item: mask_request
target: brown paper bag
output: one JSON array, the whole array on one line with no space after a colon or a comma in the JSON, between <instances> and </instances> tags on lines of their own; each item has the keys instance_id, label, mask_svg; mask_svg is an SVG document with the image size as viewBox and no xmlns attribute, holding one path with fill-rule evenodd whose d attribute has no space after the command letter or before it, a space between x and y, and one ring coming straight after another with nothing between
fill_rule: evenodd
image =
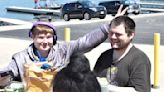
<instances>
[{"instance_id":1,"label":"brown paper bag","mask_svg":"<svg viewBox=\"0 0 164 92\"><path fill-rule=\"evenodd\" d=\"M30 64L26 64L24 65L25 67L24 82L24 84L25 92L53 92L52 86L53 87L52 83L51 83L53 79L56 74L55 69L44 70L40 68L43 63L34 63Z\"/></svg>"}]
</instances>

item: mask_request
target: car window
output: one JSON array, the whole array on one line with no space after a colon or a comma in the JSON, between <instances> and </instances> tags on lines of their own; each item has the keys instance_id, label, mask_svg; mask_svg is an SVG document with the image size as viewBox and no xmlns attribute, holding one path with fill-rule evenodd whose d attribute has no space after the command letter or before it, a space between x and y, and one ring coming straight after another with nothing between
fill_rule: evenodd
<instances>
[{"instance_id":1,"label":"car window","mask_svg":"<svg viewBox=\"0 0 164 92\"><path fill-rule=\"evenodd\" d=\"M111 2L110 5L115 5L115 2Z\"/></svg>"},{"instance_id":2,"label":"car window","mask_svg":"<svg viewBox=\"0 0 164 92\"><path fill-rule=\"evenodd\" d=\"M75 8L78 9L82 8L83 7L80 3L76 3L78 4L75 4Z\"/></svg>"},{"instance_id":3,"label":"car window","mask_svg":"<svg viewBox=\"0 0 164 92\"><path fill-rule=\"evenodd\" d=\"M84 7L80 4L77 4L77 8L80 9Z\"/></svg>"},{"instance_id":4,"label":"car window","mask_svg":"<svg viewBox=\"0 0 164 92\"><path fill-rule=\"evenodd\" d=\"M121 3L118 1L116 1L115 4L115 6L119 6Z\"/></svg>"},{"instance_id":5,"label":"car window","mask_svg":"<svg viewBox=\"0 0 164 92\"><path fill-rule=\"evenodd\" d=\"M67 9L65 8L68 7L68 4L65 4L63 7L63 9Z\"/></svg>"},{"instance_id":6,"label":"car window","mask_svg":"<svg viewBox=\"0 0 164 92\"><path fill-rule=\"evenodd\" d=\"M90 1L81 1L81 2L84 6L85 7L92 7L97 5L95 4Z\"/></svg>"},{"instance_id":7,"label":"car window","mask_svg":"<svg viewBox=\"0 0 164 92\"><path fill-rule=\"evenodd\" d=\"M72 3L70 4L66 4L62 7L65 9L69 8L73 8L74 6Z\"/></svg>"},{"instance_id":8,"label":"car window","mask_svg":"<svg viewBox=\"0 0 164 92\"><path fill-rule=\"evenodd\" d=\"M104 6L111 4L109 2L103 1L101 2L99 2L98 5L106 5Z\"/></svg>"},{"instance_id":9,"label":"car window","mask_svg":"<svg viewBox=\"0 0 164 92\"><path fill-rule=\"evenodd\" d=\"M76 8L75 7L75 5L76 4L73 3L69 4L69 8L72 9Z\"/></svg>"}]
</instances>

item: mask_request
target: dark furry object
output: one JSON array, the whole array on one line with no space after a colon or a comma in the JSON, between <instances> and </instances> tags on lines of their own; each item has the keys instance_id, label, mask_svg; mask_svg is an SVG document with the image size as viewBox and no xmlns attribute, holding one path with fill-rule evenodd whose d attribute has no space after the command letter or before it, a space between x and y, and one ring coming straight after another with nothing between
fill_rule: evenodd
<instances>
[{"instance_id":1,"label":"dark furry object","mask_svg":"<svg viewBox=\"0 0 164 92\"><path fill-rule=\"evenodd\" d=\"M91 73L89 62L87 58L84 55L80 54L76 55L78 54L71 56L70 61L70 62L67 67L63 69L59 72L57 74L53 82L54 86L53 84L53 92L101 92L101 88L97 80L95 75L94 75L92 71Z\"/></svg>"}]
</instances>

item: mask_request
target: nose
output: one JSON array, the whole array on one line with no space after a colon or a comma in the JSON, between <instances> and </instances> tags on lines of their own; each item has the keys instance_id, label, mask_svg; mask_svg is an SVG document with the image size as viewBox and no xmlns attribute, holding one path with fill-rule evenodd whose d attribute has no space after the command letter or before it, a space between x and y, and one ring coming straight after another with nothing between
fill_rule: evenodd
<instances>
[{"instance_id":1,"label":"nose","mask_svg":"<svg viewBox=\"0 0 164 92\"><path fill-rule=\"evenodd\" d=\"M109 38L114 39L118 38L117 37L115 33L110 33L109 36Z\"/></svg>"},{"instance_id":2,"label":"nose","mask_svg":"<svg viewBox=\"0 0 164 92\"><path fill-rule=\"evenodd\" d=\"M43 43L48 43L48 39L46 37L43 39Z\"/></svg>"},{"instance_id":3,"label":"nose","mask_svg":"<svg viewBox=\"0 0 164 92\"><path fill-rule=\"evenodd\" d=\"M116 35L114 34L110 37L115 38L116 38Z\"/></svg>"}]
</instances>

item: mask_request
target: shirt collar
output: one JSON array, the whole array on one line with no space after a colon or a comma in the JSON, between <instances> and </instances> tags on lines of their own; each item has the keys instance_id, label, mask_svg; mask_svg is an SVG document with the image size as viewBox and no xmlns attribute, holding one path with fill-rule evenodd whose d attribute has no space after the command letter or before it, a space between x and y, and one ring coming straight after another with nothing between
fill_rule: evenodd
<instances>
[{"instance_id":1,"label":"shirt collar","mask_svg":"<svg viewBox=\"0 0 164 92\"><path fill-rule=\"evenodd\" d=\"M133 46L134 45L130 43L124 53L121 55L119 53L115 51L113 53L113 63L119 62L121 59L125 57L125 56L130 50Z\"/></svg>"}]
</instances>

